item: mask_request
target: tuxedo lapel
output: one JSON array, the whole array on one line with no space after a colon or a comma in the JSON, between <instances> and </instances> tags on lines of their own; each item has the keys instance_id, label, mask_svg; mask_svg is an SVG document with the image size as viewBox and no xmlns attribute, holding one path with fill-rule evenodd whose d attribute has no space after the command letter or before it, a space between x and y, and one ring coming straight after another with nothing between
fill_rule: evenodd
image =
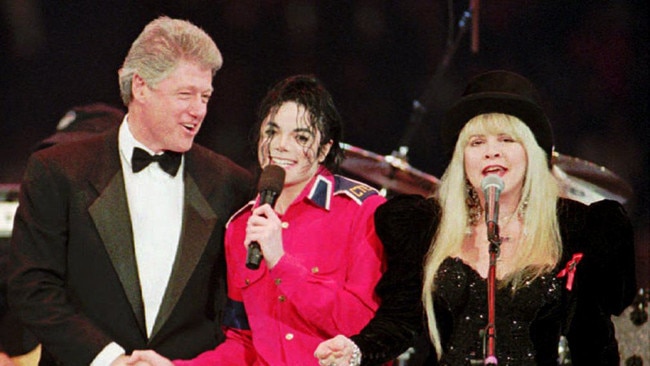
<instances>
[{"instance_id":1,"label":"tuxedo lapel","mask_svg":"<svg viewBox=\"0 0 650 366\"><path fill-rule=\"evenodd\" d=\"M117 130L108 136L103 146L107 151L97 153L108 157L94 170L96 175L91 175L89 180L98 192L98 197L89 208L89 213L93 220L131 306L142 335L146 338L146 331L143 301L141 291L134 248L132 227L129 213L123 176L121 169L117 144Z\"/></svg>"},{"instance_id":2,"label":"tuxedo lapel","mask_svg":"<svg viewBox=\"0 0 650 366\"><path fill-rule=\"evenodd\" d=\"M103 156L108 156L88 179L98 192L98 197L90 207L89 211L120 280L137 321L141 333L146 338L146 330L143 301L134 248L132 224L130 218L126 193L117 144L117 132L106 139L103 148L109 151ZM214 230L218 217L202 193L193 177L192 165L187 163L184 175L184 201L182 230L179 245L168 284L153 329L149 338L151 342L170 316L202 256ZM190 151L185 157L191 162L192 155Z\"/></svg>"},{"instance_id":3,"label":"tuxedo lapel","mask_svg":"<svg viewBox=\"0 0 650 366\"><path fill-rule=\"evenodd\" d=\"M199 189L195 181L190 174L185 174L185 200L183 218L182 234L169 282L151 334L151 340L166 322L184 290L209 241L217 221L217 216Z\"/></svg>"}]
</instances>

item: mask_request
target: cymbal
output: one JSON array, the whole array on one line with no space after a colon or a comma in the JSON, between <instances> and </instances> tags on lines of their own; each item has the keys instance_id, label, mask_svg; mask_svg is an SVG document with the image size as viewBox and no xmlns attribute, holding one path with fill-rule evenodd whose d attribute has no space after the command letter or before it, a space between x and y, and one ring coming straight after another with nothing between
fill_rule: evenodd
<instances>
[{"instance_id":1,"label":"cymbal","mask_svg":"<svg viewBox=\"0 0 650 366\"><path fill-rule=\"evenodd\" d=\"M423 172L411 166L403 159L390 155L384 156L341 142L341 146L346 156L341 165L342 170L348 174L363 181L380 190L383 195L387 195L389 192L407 194L419 194L426 197L434 193L437 188L439 181L436 177Z\"/></svg>"},{"instance_id":2,"label":"cymbal","mask_svg":"<svg viewBox=\"0 0 650 366\"><path fill-rule=\"evenodd\" d=\"M604 199L610 199L615 200L622 204L626 203L633 195L633 189L627 182L613 172L602 166L574 157L553 152L552 159L552 172L560 184L561 194L564 197L588 204Z\"/></svg>"},{"instance_id":3,"label":"cymbal","mask_svg":"<svg viewBox=\"0 0 650 366\"><path fill-rule=\"evenodd\" d=\"M341 165L342 170L353 177L363 181L381 190L384 195L388 193L419 194L426 197L435 193L439 184L439 179L410 166L406 160L390 155L384 156L344 143L340 143L346 157ZM553 152L552 159L552 172L559 184L562 197L588 204L605 199L611 199L623 204L633 197L633 191L630 185L620 177L605 167L575 157Z\"/></svg>"}]
</instances>

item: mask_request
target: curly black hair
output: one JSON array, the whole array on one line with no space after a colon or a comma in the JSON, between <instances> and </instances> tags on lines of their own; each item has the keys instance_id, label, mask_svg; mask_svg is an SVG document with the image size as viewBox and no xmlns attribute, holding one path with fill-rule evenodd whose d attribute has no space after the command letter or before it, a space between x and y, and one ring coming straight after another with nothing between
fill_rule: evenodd
<instances>
[{"instance_id":1,"label":"curly black hair","mask_svg":"<svg viewBox=\"0 0 650 366\"><path fill-rule=\"evenodd\" d=\"M344 153L340 146L343 126L341 117L334 104L332 96L326 89L321 81L313 75L293 75L277 83L269 90L259 106L255 128L255 141L258 141L261 124L268 115L278 109L286 102L292 101L305 108L309 116L310 127L317 129L320 133L319 149L325 144L332 141L330 150L323 163L332 172L338 171L340 164L344 157Z\"/></svg>"}]
</instances>

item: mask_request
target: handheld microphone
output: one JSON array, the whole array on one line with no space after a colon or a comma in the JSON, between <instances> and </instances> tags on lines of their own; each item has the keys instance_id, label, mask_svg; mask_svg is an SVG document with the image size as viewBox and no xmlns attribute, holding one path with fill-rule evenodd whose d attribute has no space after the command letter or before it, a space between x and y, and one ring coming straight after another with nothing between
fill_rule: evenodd
<instances>
[{"instance_id":1,"label":"handheld microphone","mask_svg":"<svg viewBox=\"0 0 650 366\"><path fill-rule=\"evenodd\" d=\"M485 220L488 230L488 239L491 241L499 239L498 226L497 227L499 210L499 197L505 186L503 181L498 175L488 175L482 180L481 185L485 199Z\"/></svg>"},{"instance_id":2,"label":"handheld microphone","mask_svg":"<svg viewBox=\"0 0 650 366\"><path fill-rule=\"evenodd\" d=\"M258 191L260 194L260 201L259 205L269 204L272 208L274 206L283 188L285 176L285 170L279 166L275 165L268 165L262 172L258 184ZM248 247L247 251L246 266L247 268L255 270L259 268L263 256L258 242L251 242Z\"/></svg>"}]
</instances>

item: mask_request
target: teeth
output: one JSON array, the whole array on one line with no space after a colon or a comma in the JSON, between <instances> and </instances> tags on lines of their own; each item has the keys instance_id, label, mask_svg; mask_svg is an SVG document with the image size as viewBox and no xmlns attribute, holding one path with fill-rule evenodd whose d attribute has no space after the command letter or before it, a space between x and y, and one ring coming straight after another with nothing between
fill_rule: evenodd
<instances>
[{"instance_id":1,"label":"teeth","mask_svg":"<svg viewBox=\"0 0 650 366\"><path fill-rule=\"evenodd\" d=\"M292 164L293 164L293 162L289 160L287 160L274 158L272 159L274 164L282 166L288 166Z\"/></svg>"}]
</instances>

